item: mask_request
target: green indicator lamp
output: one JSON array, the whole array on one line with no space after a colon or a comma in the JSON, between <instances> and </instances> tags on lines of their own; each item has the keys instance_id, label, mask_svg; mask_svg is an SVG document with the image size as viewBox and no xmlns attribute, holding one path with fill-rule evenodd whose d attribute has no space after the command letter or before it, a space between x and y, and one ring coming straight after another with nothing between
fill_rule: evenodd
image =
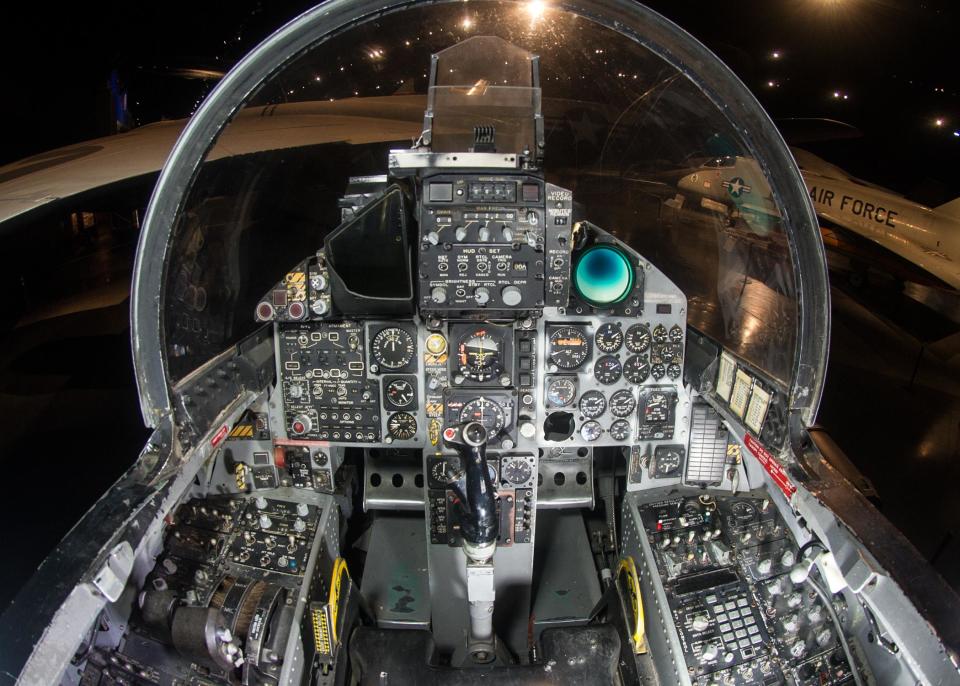
<instances>
[{"instance_id":1,"label":"green indicator lamp","mask_svg":"<svg viewBox=\"0 0 960 686\"><path fill-rule=\"evenodd\" d=\"M575 266L573 282L575 290L583 300L593 306L603 308L617 303L625 299L630 293L634 284L634 270L627 256L620 250L610 245L602 244L591 247L581 255Z\"/></svg>"}]
</instances>

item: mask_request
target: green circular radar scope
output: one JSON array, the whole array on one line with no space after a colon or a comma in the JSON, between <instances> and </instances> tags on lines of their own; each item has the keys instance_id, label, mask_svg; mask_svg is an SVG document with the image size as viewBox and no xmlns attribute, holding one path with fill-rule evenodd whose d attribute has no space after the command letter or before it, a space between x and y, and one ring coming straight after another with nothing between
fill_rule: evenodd
<instances>
[{"instance_id":1,"label":"green circular radar scope","mask_svg":"<svg viewBox=\"0 0 960 686\"><path fill-rule=\"evenodd\" d=\"M620 249L606 244L592 246L582 254L577 262L574 272L573 284L578 294L588 303L597 307L606 307L620 302L630 294L634 284L634 271L629 259Z\"/></svg>"}]
</instances>

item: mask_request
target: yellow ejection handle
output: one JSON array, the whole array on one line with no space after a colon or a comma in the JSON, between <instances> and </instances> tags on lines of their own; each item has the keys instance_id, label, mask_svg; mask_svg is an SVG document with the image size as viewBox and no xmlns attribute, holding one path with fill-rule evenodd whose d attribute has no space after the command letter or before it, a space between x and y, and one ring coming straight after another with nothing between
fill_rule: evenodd
<instances>
[{"instance_id":1,"label":"yellow ejection handle","mask_svg":"<svg viewBox=\"0 0 960 686\"><path fill-rule=\"evenodd\" d=\"M338 618L341 583L344 573L349 579L350 577L346 562L342 557L338 557L334 563L333 572L331 577L330 590L328 601L328 605L330 609L331 625L333 642L338 644Z\"/></svg>"},{"instance_id":2,"label":"yellow ejection handle","mask_svg":"<svg viewBox=\"0 0 960 686\"><path fill-rule=\"evenodd\" d=\"M638 576L636 566L632 557L626 556L620 560L617 572L618 578L621 573L626 573L627 586L634 614L634 622L632 637L635 653L642 654L647 652L647 646L645 638L645 621Z\"/></svg>"}]
</instances>

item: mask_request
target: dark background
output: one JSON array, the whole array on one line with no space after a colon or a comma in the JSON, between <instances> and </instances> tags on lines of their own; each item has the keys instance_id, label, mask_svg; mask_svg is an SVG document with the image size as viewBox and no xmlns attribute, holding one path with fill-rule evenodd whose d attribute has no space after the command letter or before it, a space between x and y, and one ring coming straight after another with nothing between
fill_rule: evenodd
<instances>
[{"instance_id":1,"label":"dark background","mask_svg":"<svg viewBox=\"0 0 960 686\"><path fill-rule=\"evenodd\" d=\"M862 136L802 145L856 175L933 206L960 196L960 103L955 46L960 35L960 8L950 1L896 2L889 0L804 0L701 2L648 3L699 38L738 74L787 133L791 117L828 117L856 126ZM189 116L217 81L188 70L225 71L269 33L312 5L307 2L172 2L159 3L84 3L55 8L37 2L6 8L1 47L5 101L0 111L0 164L114 132L109 81L113 72L126 90L132 126ZM86 317L68 317L25 329L0 329L0 462L10 494L0 504L7 551L0 575L0 611L67 530L135 459L148 434L140 418L129 348L128 303L124 301ZM953 364L930 356L927 347L955 330L905 307L894 325L888 323L889 303L883 294L856 293L857 304L835 283L833 345L821 420L880 490L884 512L955 587L960 587L960 554L955 536L960 527L952 486L958 477L960 401ZM137 233L120 226L113 270L129 270ZM130 186L131 211L146 200L150 183ZM850 387L864 388L863 402L849 403ZM875 356L879 330L893 342ZM879 313L876 321L863 317L863 304ZM39 507L38 515L27 520L25 512Z\"/></svg>"}]
</instances>

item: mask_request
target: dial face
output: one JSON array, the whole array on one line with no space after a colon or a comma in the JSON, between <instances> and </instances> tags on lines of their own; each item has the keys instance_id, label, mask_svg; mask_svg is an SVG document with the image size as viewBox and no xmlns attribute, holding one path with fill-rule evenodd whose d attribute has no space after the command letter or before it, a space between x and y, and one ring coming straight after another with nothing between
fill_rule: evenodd
<instances>
[{"instance_id":1,"label":"dial face","mask_svg":"<svg viewBox=\"0 0 960 686\"><path fill-rule=\"evenodd\" d=\"M600 424L593 420L585 422L581 427L580 434L583 440L590 442L597 440L601 435L603 430Z\"/></svg>"},{"instance_id":2,"label":"dial face","mask_svg":"<svg viewBox=\"0 0 960 686\"><path fill-rule=\"evenodd\" d=\"M735 501L731 507L731 512L739 524L748 523L754 520L758 514L753 504L747 501Z\"/></svg>"},{"instance_id":3,"label":"dial face","mask_svg":"<svg viewBox=\"0 0 960 686\"><path fill-rule=\"evenodd\" d=\"M548 383L547 392L547 399L550 404L555 407L564 407L573 402L576 394L576 386L570 378L552 378Z\"/></svg>"},{"instance_id":4,"label":"dial face","mask_svg":"<svg viewBox=\"0 0 960 686\"><path fill-rule=\"evenodd\" d=\"M606 401L602 392L594 390L590 390L582 395L579 402L579 411L586 417L590 419L594 419L602 415L606 408Z\"/></svg>"},{"instance_id":5,"label":"dial face","mask_svg":"<svg viewBox=\"0 0 960 686\"><path fill-rule=\"evenodd\" d=\"M489 439L495 437L503 429L505 422L505 416L502 408L496 403L484 397L479 397L468 402L462 407L459 418L460 422L480 422L487 431Z\"/></svg>"},{"instance_id":6,"label":"dial face","mask_svg":"<svg viewBox=\"0 0 960 686\"><path fill-rule=\"evenodd\" d=\"M607 385L615 383L621 378L623 370L620 362L617 358L610 355L604 355L597 360L594 366L594 377L601 383Z\"/></svg>"},{"instance_id":7,"label":"dial face","mask_svg":"<svg viewBox=\"0 0 960 686\"><path fill-rule=\"evenodd\" d=\"M631 429L628 420L621 419L612 423L609 429L610 436L615 440L620 441L624 441L629 438Z\"/></svg>"},{"instance_id":8,"label":"dial face","mask_svg":"<svg viewBox=\"0 0 960 686\"><path fill-rule=\"evenodd\" d=\"M666 341L668 337L668 333L666 328L663 324L659 324L652 330L652 337L654 341L659 343Z\"/></svg>"},{"instance_id":9,"label":"dial face","mask_svg":"<svg viewBox=\"0 0 960 686\"><path fill-rule=\"evenodd\" d=\"M622 347L624 339L624 334L621 327L613 323L606 323L599 327L595 336L595 342L598 349L605 353L612 353L616 352Z\"/></svg>"},{"instance_id":10,"label":"dial face","mask_svg":"<svg viewBox=\"0 0 960 686\"><path fill-rule=\"evenodd\" d=\"M411 383L403 379L395 379L388 384L386 391L386 398L391 405L396 408L404 408L409 406L415 399L415 392Z\"/></svg>"},{"instance_id":11,"label":"dial face","mask_svg":"<svg viewBox=\"0 0 960 686\"><path fill-rule=\"evenodd\" d=\"M643 383L648 378L650 371L650 366L645 358L640 355L633 355L625 361L623 369L624 376L632 383L637 384Z\"/></svg>"},{"instance_id":12,"label":"dial face","mask_svg":"<svg viewBox=\"0 0 960 686\"><path fill-rule=\"evenodd\" d=\"M670 328L668 335L671 342L678 343L682 341L683 337L683 330L677 325L675 325Z\"/></svg>"},{"instance_id":13,"label":"dial face","mask_svg":"<svg viewBox=\"0 0 960 686\"><path fill-rule=\"evenodd\" d=\"M658 363L651 366L651 375L654 379L659 380L663 378L666 372L665 368L663 364Z\"/></svg>"},{"instance_id":14,"label":"dial face","mask_svg":"<svg viewBox=\"0 0 960 686\"><path fill-rule=\"evenodd\" d=\"M391 327L382 330L375 335L371 346L374 359L382 368L393 370L405 367L412 359L415 352L414 342L409 332L397 327Z\"/></svg>"},{"instance_id":15,"label":"dial face","mask_svg":"<svg viewBox=\"0 0 960 686\"><path fill-rule=\"evenodd\" d=\"M651 340L651 336L648 326L641 324L634 324L627 329L625 336L625 341L627 349L631 352L636 353L640 353L645 351L649 348Z\"/></svg>"},{"instance_id":16,"label":"dial face","mask_svg":"<svg viewBox=\"0 0 960 686\"><path fill-rule=\"evenodd\" d=\"M532 476L532 466L526 460L520 459L512 459L505 462L501 467L501 475L504 480L514 485L522 485L529 481Z\"/></svg>"},{"instance_id":17,"label":"dial face","mask_svg":"<svg viewBox=\"0 0 960 686\"><path fill-rule=\"evenodd\" d=\"M462 474L462 470L460 470L459 465L448 459L440 459L431 466L430 475L433 481L437 483L446 484L454 482L461 478Z\"/></svg>"},{"instance_id":18,"label":"dial face","mask_svg":"<svg viewBox=\"0 0 960 686\"><path fill-rule=\"evenodd\" d=\"M589 355L590 351L589 341L582 329L574 327L564 327L553 330L549 338L549 358L558 367L564 369L574 369L582 365Z\"/></svg>"},{"instance_id":19,"label":"dial face","mask_svg":"<svg viewBox=\"0 0 960 686\"><path fill-rule=\"evenodd\" d=\"M622 389L613 394L610 400L610 410L613 415L617 417L625 417L630 415L634 410L636 406L636 402L631 391L626 389Z\"/></svg>"},{"instance_id":20,"label":"dial face","mask_svg":"<svg viewBox=\"0 0 960 686\"><path fill-rule=\"evenodd\" d=\"M676 474L680 468L681 464L681 454L675 449L667 447L656 450L655 456L655 463L654 476L662 478Z\"/></svg>"},{"instance_id":21,"label":"dial face","mask_svg":"<svg viewBox=\"0 0 960 686\"><path fill-rule=\"evenodd\" d=\"M417 429L417 424L414 416L406 412L397 412L390 416L387 423L389 435L395 439L400 440L409 440L415 436Z\"/></svg>"},{"instance_id":22,"label":"dial face","mask_svg":"<svg viewBox=\"0 0 960 686\"><path fill-rule=\"evenodd\" d=\"M647 398L645 406L644 417L645 423L653 424L666 422L669 418L670 410L670 400L667 394L657 391L650 394Z\"/></svg>"},{"instance_id":23,"label":"dial face","mask_svg":"<svg viewBox=\"0 0 960 686\"><path fill-rule=\"evenodd\" d=\"M666 369L666 373L669 378L674 379L678 379L682 371L682 370L679 364L675 363L670 363Z\"/></svg>"},{"instance_id":24,"label":"dial face","mask_svg":"<svg viewBox=\"0 0 960 686\"><path fill-rule=\"evenodd\" d=\"M479 329L463 337L458 347L458 357L460 373L467 378L476 381L485 381L498 376L502 368L501 355L501 345L499 339L491 334L485 329Z\"/></svg>"}]
</instances>

